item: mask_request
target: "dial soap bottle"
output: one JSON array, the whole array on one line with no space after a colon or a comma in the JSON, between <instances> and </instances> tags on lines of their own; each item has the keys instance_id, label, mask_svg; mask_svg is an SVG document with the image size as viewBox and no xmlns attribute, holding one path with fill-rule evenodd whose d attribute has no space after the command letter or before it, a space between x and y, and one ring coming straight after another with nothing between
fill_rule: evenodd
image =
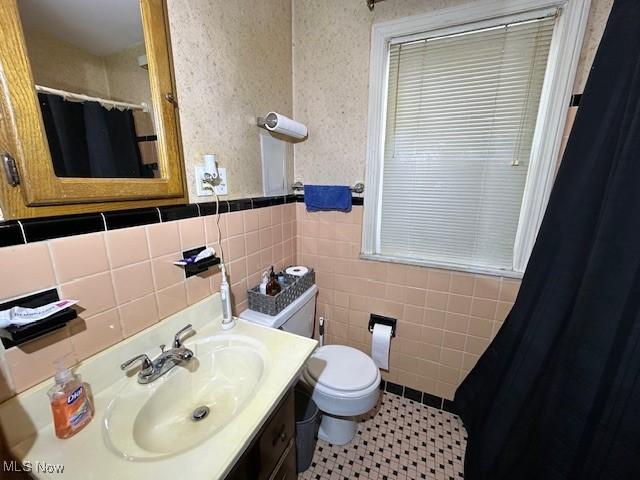
<instances>
[{"instance_id":1,"label":"dial soap bottle","mask_svg":"<svg viewBox=\"0 0 640 480\"><path fill-rule=\"evenodd\" d=\"M93 419L93 409L86 389L79 376L72 373L61 361L56 362L55 384L48 392L52 410L55 433L58 438L65 439L71 437L87 425Z\"/></svg>"}]
</instances>

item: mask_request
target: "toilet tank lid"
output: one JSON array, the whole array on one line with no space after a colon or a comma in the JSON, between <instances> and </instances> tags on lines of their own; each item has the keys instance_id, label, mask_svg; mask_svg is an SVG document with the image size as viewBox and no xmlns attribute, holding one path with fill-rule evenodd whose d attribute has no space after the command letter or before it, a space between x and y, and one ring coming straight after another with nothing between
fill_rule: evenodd
<instances>
[{"instance_id":1,"label":"toilet tank lid","mask_svg":"<svg viewBox=\"0 0 640 480\"><path fill-rule=\"evenodd\" d=\"M314 297L318 290L317 286L314 284L299 297L279 313L273 316L252 310L247 309L238 315L239 318L261 325L272 328L279 328L312 298Z\"/></svg>"}]
</instances>

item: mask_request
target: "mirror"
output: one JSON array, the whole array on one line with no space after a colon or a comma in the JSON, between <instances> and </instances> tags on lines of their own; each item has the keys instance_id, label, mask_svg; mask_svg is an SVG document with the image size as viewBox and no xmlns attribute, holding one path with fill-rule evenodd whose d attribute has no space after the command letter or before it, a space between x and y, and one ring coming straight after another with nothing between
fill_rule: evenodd
<instances>
[{"instance_id":1,"label":"mirror","mask_svg":"<svg viewBox=\"0 0 640 480\"><path fill-rule=\"evenodd\" d=\"M156 129L153 116L152 99L139 0L17 0L30 64L54 171L57 177L94 178L159 178Z\"/></svg>"}]
</instances>

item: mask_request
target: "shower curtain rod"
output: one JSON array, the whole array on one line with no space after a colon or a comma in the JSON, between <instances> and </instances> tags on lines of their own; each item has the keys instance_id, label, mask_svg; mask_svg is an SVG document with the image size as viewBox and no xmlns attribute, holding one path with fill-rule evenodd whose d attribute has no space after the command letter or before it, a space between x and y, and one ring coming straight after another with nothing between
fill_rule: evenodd
<instances>
[{"instance_id":1,"label":"shower curtain rod","mask_svg":"<svg viewBox=\"0 0 640 480\"><path fill-rule=\"evenodd\" d=\"M71 99L85 101L91 101L99 103L104 106L109 106L119 108L134 110L141 110L145 112L149 112L149 106L145 103L136 104L105 99L97 97L93 97L81 94L66 91L43 86L35 85L36 91L58 95L66 99Z\"/></svg>"}]
</instances>

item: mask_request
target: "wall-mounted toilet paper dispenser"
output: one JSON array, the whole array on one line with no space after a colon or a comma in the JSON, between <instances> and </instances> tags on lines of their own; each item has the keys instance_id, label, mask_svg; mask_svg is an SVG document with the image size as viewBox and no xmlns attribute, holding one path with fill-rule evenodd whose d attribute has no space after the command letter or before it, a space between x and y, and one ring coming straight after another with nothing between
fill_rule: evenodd
<instances>
[{"instance_id":1,"label":"wall-mounted toilet paper dispenser","mask_svg":"<svg viewBox=\"0 0 640 480\"><path fill-rule=\"evenodd\" d=\"M370 332L374 332L373 331L375 324L380 324L392 327L391 328L392 334L392 338L396 336L396 328L397 320L393 318L383 316L375 314L371 314L370 319L368 324L368 328Z\"/></svg>"},{"instance_id":2,"label":"wall-mounted toilet paper dispenser","mask_svg":"<svg viewBox=\"0 0 640 480\"><path fill-rule=\"evenodd\" d=\"M374 314L371 314L368 327L370 332L372 332L371 357L378 368L389 370L390 348L391 339L395 337L396 319L386 317Z\"/></svg>"}]
</instances>

